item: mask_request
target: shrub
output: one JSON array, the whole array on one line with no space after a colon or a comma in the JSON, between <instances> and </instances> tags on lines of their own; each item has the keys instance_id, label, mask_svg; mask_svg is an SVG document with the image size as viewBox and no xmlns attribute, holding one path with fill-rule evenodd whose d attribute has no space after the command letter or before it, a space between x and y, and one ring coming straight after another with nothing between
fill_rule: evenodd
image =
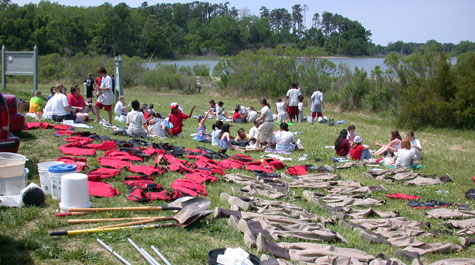
<instances>
[{"instance_id":1,"label":"shrub","mask_svg":"<svg viewBox=\"0 0 475 265\"><path fill-rule=\"evenodd\" d=\"M192 70L195 76L209 76L210 69L208 65L204 64L195 64L194 66L193 64Z\"/></svg>"}]
</instances>

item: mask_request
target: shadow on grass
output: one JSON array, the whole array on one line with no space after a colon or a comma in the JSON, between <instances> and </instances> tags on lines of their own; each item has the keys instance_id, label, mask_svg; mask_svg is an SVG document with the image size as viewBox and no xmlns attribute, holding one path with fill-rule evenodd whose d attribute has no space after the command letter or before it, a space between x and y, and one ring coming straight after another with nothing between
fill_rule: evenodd
<instances>
[{"instance_id":1,"label":"shadow on grass","mask_svg":"<svg viewBox=\"0 0 475 265\"><path fill-rule=\"evenodd\" d=\"M0 262L2 265L13 264L34 264L34 263L28 252L23 244L7 236L0 235Z\"/></svg>"},{"instance_id":2,"label":"shadow on grass","mask_svg":"<svg viewBox=\"0 0 475 265\"><path fill-rule=\"evenodd\" d=\"M19 132L13 134L21 139L19 140L21 141L33 141L37 139L37 137L29 132L23 131Z\"/></svg>"}]
</instances>

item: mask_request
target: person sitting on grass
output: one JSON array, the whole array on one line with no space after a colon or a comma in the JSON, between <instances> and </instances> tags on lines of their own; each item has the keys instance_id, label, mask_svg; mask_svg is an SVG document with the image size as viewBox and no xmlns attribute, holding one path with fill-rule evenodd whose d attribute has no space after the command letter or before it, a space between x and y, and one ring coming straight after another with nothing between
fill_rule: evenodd
<instances>
[{"instance_id":1,"label":"person sitting on grass","mask_svg":"<svg viewBox=\"0 0 475 265\"><path fill-rule=\"evenodd\" d=\"M347 127L348 134L347 137L348 142L349 140L350 145L352 145L355 137L356 137L356 133L355 131L356 129L354 125L351 125Z\"/></svg>"},{"instance_id":2,"label":"person sitting on grass","mask_svg":"<svg viewBox=\"0 0 475 265\"><path fill-rule=\"evenodd\" d=\"M255 143L256 141L256 135L259 125L260 127L260 122L256 121L253 121L254 125L250 130L248 135L249 139L249 140L251 143Z\"/></svg>"},{"instance_id":3,"label":"person sitting on grass","mask_svg":"<svg viewBox=\"0 0 475 265\"><path fill-rule=\"evenodd\" d=\"M247 118L248 122L253 122L257 119L258 115L257 111L255 110L253 106L250 106L249 109L248 116Z\"/></svg>"},{"instance_id":4,"label":"person sitting on grass","mask_svg":"<svg viewBox=\"0 0 475 265\"><path fill-rule=\"evenodd\" d=\"M74 114L75 113L76 114L81 113L85 115L84 121L88 121L89 117L87 113L89 111L93 109L88 107L90 106L90 105L86 103L86 102L80 92L80 88L79 85L76 85L71 87L70 93L67 97L68 101L68 103L71 107Z\"/></svg>"},{"instance_id":5,"label":"person sitting on grass","mask_svg":"<svg viewBox=\"0 0 475 265\"><path fill-rule=\"evenodd\" d=\"M231 144L230 129L230 124L226 123L227 124L223 124L219 138L219 147L221 148L221 152L224 153L229 149L233 150L234 148L235 147Z\"/></svg>"},{"instance_id":6,"label":"person sitting on grass","mask_svg":"<svg viewBox=\"0 0 475 265\"><path fill-rule=\"evenodd\" d=\"M401 137L398 130L396 129L392 129L391 132L391 139L389 143L385 145L383 145L377 142L376 145L381 147L381 148L373 153L374 156L379 156L384 154L387 152L391 154L395 153L400 149L401 145Z\"/></svg>"},{"instance_id":7,"label":"person sitting on grass","mask_svg":"<svg viewBox=\"0 0 475 265\"><path fill-rule=\"evenodd\" d=\"M348 132L346 129L342 129L339 136L338 137L335 142L335 146L334 144L336 154L339 156L345 157L349 154L351 146L350 143L347 138Z\"/></svg>"},{"instance_id":8,"label":"person sitting on grass","mask_svg":"<svg viewBox=\"0 0 475 265\"><path fill-rule=\"evenodd\" d=\"M236 138L235 136L234 141L238 144L236 145L243 146L243 147L249 145L250 140L248 136L243 128L240 128L237 133Z\"/></svg>"},{"instance_id":9,"label":"person sitting on grass","mask_svg":"<svg viewBox=\"0 0 475 265\"><path fill-rule=\"evenodd\" d=\"M213 117L216 116L216 104L214 100L212 98L209 102L209 109L211 109L211 113L210 111L209 116Z\"/></svg>"},{"instance_id":10,"label":"person sitting on grass","mask_svg":"<svg viewBox=\"0 0 475 265\"><path fill-rule=\"evenodd\" d=\"M146 138L149 132L146 119L145 118L142 111L140 109L140 104L137 100L133 100L131 104L133 109L132 111L128 113L127 117L126 122L128 126L127 133L129 136Z\"/></svg>"},{"instance_id":11,"label":"person sitting on grass","mask_svg":"<svg viewBox=\"0 0 475 265\"><path fill-rule=\"evenodd\" d=\"M196 105L193 106L191 110L189 115L186 114L181 111L178 104L174 104L170 105L171 113L169 116L169 124L170 122L172 126L170 130L170 131L173 136L181 137L183 122L184 119L188 119L191 115L192 116L193 112L196 107Z\"/></svg>"},{"instance_id":12,"label":"person sitting on grass","mask_svg":"<svg viewBox=\"0 0 475 265\"><path fill-rule=\"evenodd\" d=\"M244 119L240 113L240 108L236 108L234 113L232 117L233 122L238 123L245 123L248 121L245 118Z\"/></svg>"},{"instance_id":13,"label":"person sitting on grass","mask_svg":"<svg viewBox=\"0 0 475 265\"><path fill-rule=\"evenodd\" d=\"M415 159L420 159L420 155L422 150L422 146L420 140L415 138L414 133L413 131L409 131L407 134L407 137L410 141L411 149L414 150L415 154Z\"/></svg>"},{"instance_id":14,"label":"person sitting on grass","mask_svg":"<svg viewBox=\"0 0 475 265\"><path fill-rule=\"evenodd\" d=\"M272 141L275 145L275 151L291 152L297 149L296 141L293 133L289 132L288 129L288 124L286 123L281 123L280 126L280 131L276 132L273 137Z\"/></svg>"},{"instance_id":15,"label":"person sitting on grass","mask_svg":"<svg viewBox=\"0 0 475 265\"><path fill-rule=\"evenodd\" d=\"M160 113L152 113L150 116L149 120L147 122L149 131L149 135L154 137L158 137L161 139L165 139L169 136L171 136L171 134L165 122Z\"/></svg>"},{"instance_id":16,"label":"person sitting on grass","mask_svg":"<svg viewBox=\"0 0 475 265\"><path fill-rule=\"evenodd\" d=\"M30 99L29 106L29 113L41 113L46 103L46 101L43 97L42 99L41 93L39 90L35 90L33 97Z\"/></svg>"},{"instance_id":17,"label":"person sitting on grass","mask_svg":"<svg viewBox=\"0 0 475 265\"><path fill-rule=\"evenodd\" d=\"M221 133L222 125L223 127L223 122L221 121L216 121L212 126L213 131L212 131L211 135L212 143L213 146L218 146L219 144L219 137Z\"/></svg>"},{"instance_id":18,"label":"person sitting on grass","mask_svg":"<svg viewBox=\"0 0 475 265\"><path fill-rule=\"evenodd\" d=\"M206 115L202 116L200 115L198 118L198 122L197 133L193 140L196 140L204 142L209 142L209 135L206 134L206 123L205 125L208 116L211 111L211 107L205 114Z\"/></svg>"},{"instance_id":19,"label":"person sitting on grass","mask_svg":"<svg viewBox=\"0 0 475 265\"><path fill-rule=\"evenodd\" d=\"M392 164L396 167L411 167L412 165L413 158L414 158L416 154L414 150L412 149L411 148L410 140L408 139L403 139L401 143L401 147L395 154L390 164Z\"/></svg>"},{"instance_id":20,"label":"person sitting on grass","mask_svg":"<svg viewBox=\"0 0 475 265\"><path fill-rule=\"evenodd\" d=\"M359 160L370 159L371 157L371 155L369 151L369 146L367 145L363 145L362 143L362 139L360 136L356 136L353 142L353 144L350 150L350 155L351 159L355 160Z\"/></svg>"},{"instance_id":21,"label":"person sitting on grass","mask_svg":"<svg viewBox=\"0 0 475 265\"><path fill-rule=\"evenodd\" d=\"M228 119L224 110L224 104L221 100L216 107L216 119L219 120L224 121L228 120Z\"/></svg>"},{"instance_id":22,"label":"person sitting on grass","mask_svg":"<svg viewBox=\"0 0 475 265\"><path fill-rule=\"evenodd\" d=\"M54 96L49 100L45 106L44 111L43 117L47 117L52 119L53 121L60 122L64 120L72 120L76 122L83 122L86 116L81 113L76 114L72 113L72 109L68 102L66 95L65 96L66 91L63 85L59 85L55 90Z\"/></svg>"},{"instance_id":23,"label":"person sitting on grass","mask_svg":"<svg viewBox=\"0 0 475 265\"><path fill-rule=\"evenodd\" d=\"M128 112L128 106L124 106L124 96L122 95L120 96L119 97L117 103L115 104L114 111L115 115L115 120L122 122L125 122Z\"/></svg>"}]
</instances>

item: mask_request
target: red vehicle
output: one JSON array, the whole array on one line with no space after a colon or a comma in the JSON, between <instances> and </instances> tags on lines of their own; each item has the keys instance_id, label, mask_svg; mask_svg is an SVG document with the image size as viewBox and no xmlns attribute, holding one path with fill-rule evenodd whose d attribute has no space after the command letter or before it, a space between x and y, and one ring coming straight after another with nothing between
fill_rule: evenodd
<instances>
[{"instance_id":1,"label":"red vehicle","mask_svg":"<svg viewBox=\"0 0 475 265\"><path fill-rule=\"evenodd\" d=\"M10 132L20 132L24 128L25 120L24 116L17 112L17 108L16 97L12 95L4 95L0 92L0 152L11 152L16 153L18 150L20 142L18 137L16 137Z\"/></svg>"}]
</instances>

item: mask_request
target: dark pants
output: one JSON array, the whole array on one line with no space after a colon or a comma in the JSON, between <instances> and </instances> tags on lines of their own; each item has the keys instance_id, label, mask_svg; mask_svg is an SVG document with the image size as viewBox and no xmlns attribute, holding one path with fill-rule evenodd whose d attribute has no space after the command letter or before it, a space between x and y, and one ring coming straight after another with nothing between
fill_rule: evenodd
<instances>
[{"instance_id":1,"label":"dark pants","mask_svg":"<svg viewBox=\"0 0 475 265\"><path fill-rule=\"evenodd\" d=\"M52 120L58 122L62 122L64 120L71 120L75 121L76 120L76 116L77 115L69 113L71 114L63 115L52 115Z\"/></svg>"}]
</instances>

